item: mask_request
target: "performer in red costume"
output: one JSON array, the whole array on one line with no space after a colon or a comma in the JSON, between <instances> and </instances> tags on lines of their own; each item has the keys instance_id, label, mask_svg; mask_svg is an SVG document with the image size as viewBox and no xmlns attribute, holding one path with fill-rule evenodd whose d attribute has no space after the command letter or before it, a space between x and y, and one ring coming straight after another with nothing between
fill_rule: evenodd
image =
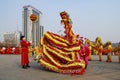
<instances>
[{"instance_id":1,"label":"performer in red costume","mask_svg":"<svg viewBox=\"0 0 120 80\"><path fill-rule=\"evenodd\" d=\"M5 55L5 52L6 48L4 47L3 46L1 51L3 55L4 53Z\"/></svg>"},{"instance_id":2,"label":"performer in red costume","mask_svg":"<svg viewBox=\"0 0 120 80\"><path fill-rule=\"evenodd\" d=\"M85 62L85 70L87 68L88 62L88 57L90 53L90 51L89 47L85 45L81 45L81 48L79 52L80 56L80 58L84 60Z\"/></svg>"},{"instance_id":3,"label":"performer in red costume","mask_svg":"<svg viewBox=\"0 0 120 80\"><path fill-rule=\"evenodd\" d=\"M20 48L19 47L15 47L14 54L20 54Z\"/></svg>"},{"instance_id":4,"label":"performer in red costume","mask_svg":"<svg viewBox=\"0 0 120 80\"><path fill-rule=\"evenodd\" d=\"M2 48L0 46L0 54L2 54Z\"/></svg>"},{"instance_id":5,"label":"performer in red costume","mask_svg":"<svg viewBox=\"0 0 120 80\"><path fill-rule=\"evenodd\" d=\"M5 51L6 54L12 54L12 48L8 46Z\"/></svg>"},{"instance_id":6,"label":"performer in red costume","mask_svg":"<svg viewBox=\"0 0 120 80\"><path fill-rule=\"evenodd\" d=\"M25 69L28 67L30 67L29 64L28 51L28 46L30 46L30 43L26 41L26 40L25 36L21 36L21 49L22 47L21 56L21 64L24 70Z\"/></svg>"}]
</instances>

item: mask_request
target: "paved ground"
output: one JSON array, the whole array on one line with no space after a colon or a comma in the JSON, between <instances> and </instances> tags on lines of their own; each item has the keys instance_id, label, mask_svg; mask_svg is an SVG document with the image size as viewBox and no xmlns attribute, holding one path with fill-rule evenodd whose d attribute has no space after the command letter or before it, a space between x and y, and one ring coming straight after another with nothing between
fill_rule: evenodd
<instances>
[{"instance_id":1,"label":"paved ground","mask_svg":"<svg viewBox=\"0 0 120 80\"><path fill-rule=\"evenodd\" d=\"M114 62L110 63L105 62L106 58L106 56L103 56L103 61L101 62L98 61L98 56L91 56L93 57L93 61L89 61L89 65L84 75L72 75L74 76L63 74L57 73L49 71L43 68L37 63L31 58L30 61L31 68L26 69L22 69L20 65L20 57L22 56L18 55L0 55L0 80L120 80L120 64L118 64L117 57L118 56L113 56L113 61Z\"/></svg>"}]
</instances>

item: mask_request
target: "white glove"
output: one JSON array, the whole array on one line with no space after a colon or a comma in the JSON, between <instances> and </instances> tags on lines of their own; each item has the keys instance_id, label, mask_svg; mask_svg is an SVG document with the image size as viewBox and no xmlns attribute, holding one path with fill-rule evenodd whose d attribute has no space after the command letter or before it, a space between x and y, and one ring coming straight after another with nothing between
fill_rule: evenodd
<instances>
[{"instance_id":1,"label":"white glove","mask_svg":"<svg viewBox=\"0 0 120 80\"><path fill-rule=\"evenodd\" d=\"M29 42L32 43L32 41Z\"/></svg>"}]
</instances>

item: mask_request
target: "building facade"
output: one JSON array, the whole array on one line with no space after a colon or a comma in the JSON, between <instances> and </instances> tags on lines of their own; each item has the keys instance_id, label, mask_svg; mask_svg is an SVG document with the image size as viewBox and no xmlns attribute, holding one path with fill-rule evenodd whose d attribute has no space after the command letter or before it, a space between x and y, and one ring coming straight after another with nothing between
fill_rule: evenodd
<instances>
[{"instance_id":1,"label":"building facade","mask_svg":"<svg viewBox=\"0 0 120 80\"><path fill-rule=\"evenodd\" d=\"M31 5L27 5L23 7L23 11L22 14L23 18L21 19L23 19L23 23L22 34L26 37L27 41L32 41L32 42L34 46L39 45L41 37L43 36L44 28L42 25L42 21L41 23L42 17L42 12L41 12L37 9L31 6ZM32 22L30 18L31 14L35 14L37 16L37 20L34 22Z\"/></svg>"},{"instance_id":2,"label":"building facade","mask_svg":"<svg viewBox=\"0 0 120 80\"><path fill-rule=\"evenodd\" d=\"M3 43L6 45L4 46L8 46L19 47L20 45L20 36L23 34L19 31L14 31L16 32L7 32L3 34Z\"/></svg>"}]
</instances>

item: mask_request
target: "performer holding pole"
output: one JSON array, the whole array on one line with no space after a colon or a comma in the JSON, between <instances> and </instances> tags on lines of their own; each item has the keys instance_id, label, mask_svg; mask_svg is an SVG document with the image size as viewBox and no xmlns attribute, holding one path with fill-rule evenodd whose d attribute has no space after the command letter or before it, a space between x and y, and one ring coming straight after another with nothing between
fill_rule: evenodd
<instances>
[{"instance_id":1,"label":"performer holding pole","mask_svg":"<svg viewBox=\"0 0 120 80\"><path fill-rule=\"evenodd\" d=\"M79 52L80 56L81 59L85 61L85 70L87 68L88 62L88 57L90 53L90 50L88 46L86 45L81 45L81 48Z\"/></svg>"},{"instance_id":2,"label":"performer holding pole","mask_svg":"<svg viewBox=\"0 0 120 80\"><path fill-rule=\"evenodd\" d=\"M102 55L103 47L102 43L100 43L98 53L99 57L99 61L102 61Z\"/></svg>"},{"instance_id":3,"label":"performer holding pole","mask_svg":"<svg viewBox=\"0 0 120 80\"><path fill-rule=\"evenodd\" d=\"M87 45L89 47L90 51L90 53L88 57L88 61L92 61L92 48L90 40L85 38L85 45Z\"/></svg>"},{"instance_id":4,"label":"performer holding pole","mask_svg":"<svg viewBox=\"0 0 120 80\"><path fill-rule=\"evenodd\" d=\"M118 48L118 63L120 63L120 43L119 41Z\"/></svg>"},{"instance_id":5,"label":"performer holding pole","mask_svg":"<svg viewBox=\"0 0 120 80\"><path fill-rule=\"evenodd\" d=\"M112 43L110 42L108 42L107 46L107 50L108 54L107 52L107 58L106 62L112 62Z\"/></svg>"},{"instance_id":6,"label":"performer holding pole","mask_svg":"<svg viewBox=\"0 0 120 80\"><path fill-rule=\"evenodd\" d=\"M27 42L25 36L21 36L21 49L22 47L21 56L21 64L23 69L27 69L25 68L30 67L29 64L28 49L28 46L30 46L30 42Z\"/></svg>"}]
</instances>

